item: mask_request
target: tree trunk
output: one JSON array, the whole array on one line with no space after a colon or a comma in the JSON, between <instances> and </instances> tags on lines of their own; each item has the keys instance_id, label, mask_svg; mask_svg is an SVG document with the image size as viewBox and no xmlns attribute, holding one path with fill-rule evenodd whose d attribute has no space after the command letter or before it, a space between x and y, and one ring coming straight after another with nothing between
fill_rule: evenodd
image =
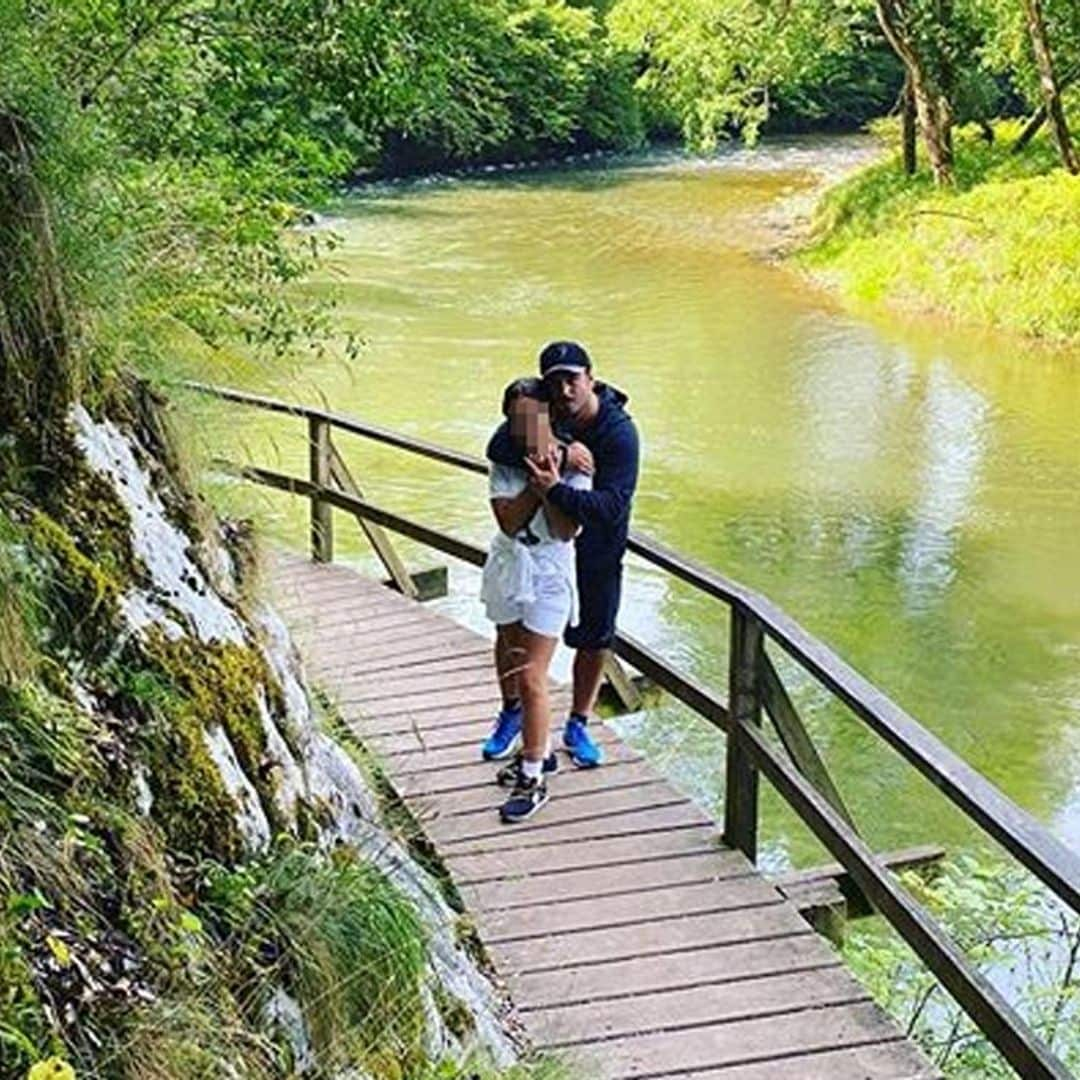
<instances>
[{"instance_id":1,"label":"tree trunk","mask_svg":"<svg viewBox=\"0 0 1080 1080\"><path fill-rule=\"evenodd\" d=\"M1024 0L1029 30L1040 77L1040 82L1046 110L1064 167L1072 174L1080 173L1080 163L1072 143L1062 103L1060 90L1056 78L1040 0Z\"/></svg>"},{"instance_id":2,"label":"tree trunk","mask_svg":"<svg viewBox=\"0 0 1080 1080\"><path fill-rule=\"evenodd\" d=\"M1047 119L1046 103L1039 106L1026 123L1021 133L1011 148L1011 153L1018 154L1026 147L1038 132ZM1057 86L1059 94L1064 92L1076 79L1080 72L1080 66L1075 66L1057 79Z\"/></svg>"},{"instance_id":3,"label":"tree trunk","mask_svg":"<svg viewBox=\"0 0 1080 1080\"><path fill-rule=\"evenodd\" d=\"M876 8L879 22L887 39L902 62L911 85L919 124L935 183L939 185L951 184L953 177L953 163L951 129L951 106L946 95L933 75L931 66L915 47L907 33L900 0L877 0Z\"/></svg>"},{"instance_id":4,"label":"tree trunk","mask_svg":"<svg viewBox=\"0 0 1080 1080\"><path fill-rule=\"evenodd\" d=\"M914 175L917 169L917 147L916 108L910 75L906 74L901 96L902 149L904 174L908 176Z\"/></svg>"}]
</instances>

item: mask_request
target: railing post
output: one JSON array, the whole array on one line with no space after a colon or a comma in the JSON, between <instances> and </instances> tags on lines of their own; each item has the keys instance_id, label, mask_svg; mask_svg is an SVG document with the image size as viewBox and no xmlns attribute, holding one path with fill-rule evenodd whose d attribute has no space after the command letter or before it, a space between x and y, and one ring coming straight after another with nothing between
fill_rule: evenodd
<instances>
[{"instance_id":1,"label":"railing post","mask_svg":"<svg viewBox=\"0 0 1080 1080\"><path fill-rule=\"evenodd\" d=\"M744 745L741 729L745 724L760 727L762 706L761 686L763 657L762 626L758 619L739 605L731 607L731 631L729 673L729 703L730 725L727 737L724 836L726 845L742 852L752 863L756 862L758 822L758 772Z\"/></svg>"},{"instance_id":2,"label":"railing post","mask_svg":"<svg viewBox=\"0 0 1080 1080\"><path fill-rule=\"evenodd\" d=\"M311 483L319 488L328 488L331 482L331 456L330 425L326 420L310 415L308 419L309 435L309 474ZM329 563L333 557L332 507L314 494L311 498L311 535L312 555L313 561Z\"/></svg>"}]
</instances>

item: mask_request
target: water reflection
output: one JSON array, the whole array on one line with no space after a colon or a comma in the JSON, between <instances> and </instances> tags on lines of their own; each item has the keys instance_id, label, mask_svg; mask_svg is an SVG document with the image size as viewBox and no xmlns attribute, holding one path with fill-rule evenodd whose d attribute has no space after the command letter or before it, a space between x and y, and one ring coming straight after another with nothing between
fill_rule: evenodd
<instances>
[{"instance_id":1,"label":"water reflection","mask_svg":"<svg viewBox=\"0 0 1080 1080\"><path fill-rule=\"evenodd\" d=\"M880 317L852 318L797 278L740 250L779 200L810 189L800 168L810 154L843 162L851 151L842 142L731 153L706 163L663 157L612 170L385 188L347 203L339 212L344 240L332 278L342 297L342 316L368 345L355 371L332 359L289 373L248 369L239 381L292 398L332 398L334 408L476 453L495 419L499 387L531 367L537 344L553 336L579 336L588 342L604 376L629 392L646 451L635 525L771 596L1020 802L1070 838L1080 831L1077 671L1080 667L1080 424L1080 364L1068 356L1025 351L1003 340ZM966 841L971 834L931 789L795 668L776 659L848 802L877 846ZM725 682L727 625L719 606L631 559L622 625L692 674L720 688ZM491 529L482 480L343 439L349 464L371 498L481 543ZM723 779L720 737L677 707L667 706L626 722L634 737L704 803L718 799ZM211 453L228 452L302 472L307 466L303 432L272 417L249 415L245 427L212 408L198 417ZM819 854L802 829L769 797L765 822L773 859L805 861ZM304 509L272 494L257 502L268 528L299 547L307 541ZM453 568L456 617L483 627L472 571ZM341 557L372 565L358 532L343 521L339 535ZM440 560L407 544L407 560L422 568ZM235 505L251 509L250 490Z\"/></svg>"},{"instance_id":2,"label":"water reflection","mask_svg":"<svg viewBox=\"0 0 1080 1080\"><path fill-rule=\"evenodd\" d=\"M941 361L930 368L921 405L923 462L920 469L912 527L904 537L901 570L906 611L914 617L934 605L956 577L955 555L961 528L966 524L975 502L985 448L989 411L986 400L955 377Z\"/></svg>"}]
</instances>

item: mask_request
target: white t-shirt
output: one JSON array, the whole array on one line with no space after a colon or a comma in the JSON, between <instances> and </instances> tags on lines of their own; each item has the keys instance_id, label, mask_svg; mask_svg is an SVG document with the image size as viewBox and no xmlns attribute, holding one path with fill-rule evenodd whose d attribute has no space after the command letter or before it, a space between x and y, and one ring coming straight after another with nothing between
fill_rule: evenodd
<instances>
[{"instance_id":1,"label":"white t-shirt","mask_svg":"<svg viewBox=\"0 0 1080 1080\"><path fill-rule=\"evenodd\" d=\"M492 462L490 466L489 495L490 499L512 499L524 491L528 483L528 471L523 467L511 466ZM534 536L539 544L534 542L532 546L568 543L552 533L549 527L543 506L540 506L526 526L515 535L515 539L527 541ZM592 490L592 476L569 469L561 478L561 482L577 490Z\"/></svg>"}]
</instances>

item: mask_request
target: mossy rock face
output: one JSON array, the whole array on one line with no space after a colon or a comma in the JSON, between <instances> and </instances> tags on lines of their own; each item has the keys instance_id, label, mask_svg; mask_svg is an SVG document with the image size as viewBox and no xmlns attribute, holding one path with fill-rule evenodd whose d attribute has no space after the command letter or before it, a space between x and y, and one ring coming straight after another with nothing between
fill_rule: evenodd
<instances>
[{"instance_id":1,"label":"mossy rock face","mask_svg":"<svg viewBox=\"0 0 1080 1080\"><path fill-rule=\"evenodd\" d=\"M31 543L46 561L50 571L47 591L53 618L53 645L63 651L70 648L92 661L101 661L114 645L121 628L120 602L123 591L120 582L105 569L101 563L85 552L77 539L56 520L39 509L31 513L29 533Z\"/></svg>"}]
</instances>

